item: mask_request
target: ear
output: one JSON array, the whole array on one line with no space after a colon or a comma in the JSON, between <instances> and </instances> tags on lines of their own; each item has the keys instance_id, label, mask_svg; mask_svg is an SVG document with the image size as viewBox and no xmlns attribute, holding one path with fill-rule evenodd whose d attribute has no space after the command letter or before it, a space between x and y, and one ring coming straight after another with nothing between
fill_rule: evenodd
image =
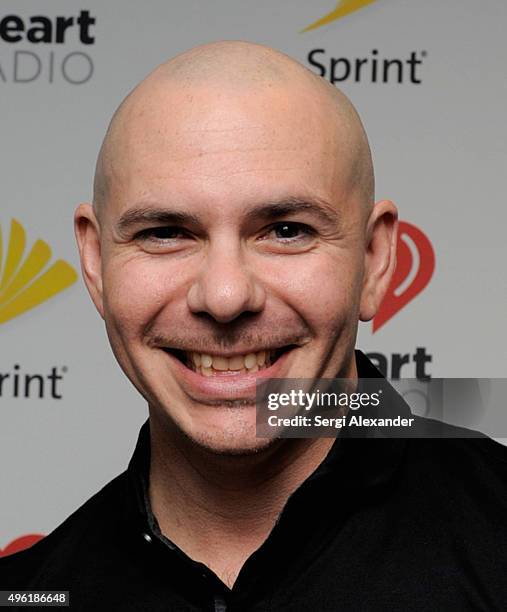
<instances>
[{"instance_id":1,"label":"ear","mask_svg":"<svg viewBox=\"0 0 507 612\"><path fill-rule=\"evenodd\" d=\"M367 222L366 237L367 242L365 256L365 271L361 296L359 318L363 321L369 321L375 316L390 283L396 264L396 255L398 224L398 215L396 207L391 201L383 200L375 204Z\"/></svg>"},{"instance_id":2,"label":"ear","mask_svg":"<svg viewBox=\"0 0 507 612\"><path fill-rule=\"evenodd\" d=\"M93 208L91 204L84 203L79 205L76 210L74 216L74 229L80 256L82 274L91 297L101 317L104 318L101 260L100 226Z\"/></svg>"}]
</instances>

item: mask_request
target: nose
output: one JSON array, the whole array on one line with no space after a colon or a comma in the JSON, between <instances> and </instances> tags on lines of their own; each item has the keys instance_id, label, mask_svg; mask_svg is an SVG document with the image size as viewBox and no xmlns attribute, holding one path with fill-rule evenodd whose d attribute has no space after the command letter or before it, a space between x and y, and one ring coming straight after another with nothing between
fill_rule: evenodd
<instances>
[{"instance_id":1,"label":"nose","mask_svg":"<svg viewBox=\"0 0 507 612\"><path fill-rule=\"evenodd\" d=\"M247 312L258 313L263 309L265 302L265 290L251 269L247 268L240 246L233 248L224 242L210 246L203 264L187 293L187 303L191 312L196 314L205 312L218 322L223 323L231 322L243 313Z\"/></svg>"}]
</instances>

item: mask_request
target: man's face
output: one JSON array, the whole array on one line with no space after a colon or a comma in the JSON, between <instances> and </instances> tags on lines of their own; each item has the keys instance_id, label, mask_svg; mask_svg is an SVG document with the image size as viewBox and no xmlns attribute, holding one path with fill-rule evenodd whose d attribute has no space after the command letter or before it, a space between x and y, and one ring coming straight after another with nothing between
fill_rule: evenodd
<instances>
[{"instance_id":1,"label":"man's face","mask_svg":"<svg viewBox=\"0 0 507 612\"><path fill-rule=\"evenodd\" d=\"M150 404L157 417L177 426L189 439L218 452L247 452L263 447L268 442L255 437L255 380L260 377L307 378L354 374L353 350L363 278L365 243L363 213L358 198L350 188L350 158L346 145L339 142L339 131L329 126L330 109L316 103L303 91L293 92L265 86L259 90L222 95L218 90L199 88L168 93L158 92L140 109L133 111L114 166L112 186L101 224L102 310L113 349L122 368Z\"/></svg>"}]
</instances>

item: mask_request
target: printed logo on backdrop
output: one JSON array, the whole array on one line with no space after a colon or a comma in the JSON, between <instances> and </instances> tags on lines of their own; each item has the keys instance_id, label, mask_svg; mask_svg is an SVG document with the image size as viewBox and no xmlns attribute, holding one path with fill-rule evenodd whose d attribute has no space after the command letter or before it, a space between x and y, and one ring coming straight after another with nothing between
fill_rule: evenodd
<instances>
[{"instance_id":1,"label":"printed logo on backdrop","mask_svg":"<svg viewBox=\"0 0 507 612\"><path fill-rule=\"evenodd\" d=\"M45 241L39 239L33 245L24 259L26 243L26 233L23 226L14 218L11 222L9 241L4 255L2 245L2 234L0 225L0 267L2 271L0 277L0 324L5 323L44 302L72 284L77 280L77 274L73 267L65 261L60 259L47 266L52 254L51 249Z\"/></svg>"},{"instance_id":2,"label":"printed logo on backdrop","mask_svg":"<svg viewBox=\"0 0 507 612\"><path fill-rule=\"evenodd\" d=\"M56 15L38 15L31 16L15 13L4 14L0 11L0 83L24 84L33 82L56 83L66 83L70 85L78 85L86 83L92 78L94 71L94 62L89 50L95 43L95 32L96 18L87 10L81 10L78 14Z\"/></svg>"},{"instance_id":3,"label":"printed logo on backdrop","mask_svg":"<svg viewBox=\"0 0 507 612\"><path fill-rule=\"evenodd\" d=\"M435 268L435 254L431 243L427 236L418 228L414 225L400 220L397 247L397 264L392 280L385 297L373 321L373 332L377 331L411 301L427 286L431 279Z\"/></svg>"},{"instance_id":4,"label":"printed logo on backdrop","mask_svg":"<svg viewBox=\"0 0 507 612\"><path fill-rule=\"evenodd\" d=\"M378 0L342 0L337 2L336 8L332 11L320 19L303 29L302 32L306 32L328 24L343 17L344 17L377 1Z\"/></svg>"},{"instance_id":5,"label":"printed logo on backdrop","mask_svg":"<svg viewBox=\"0 0 507 612\"><path fill-rule=\"evenodd\" d=\"M423 82L423 65L428 53L424 50L410 50L394 57L390 56L384 56L381 49L375 48L366 50L360 57L351 57L343 54L343 49L335 48L330 52L324 47L318 47L308 51L307 59L311 69L334 84L346 82L374 84L413 84L418 85ZM303 29L302 34L329 25L378 1L379 0L341 0L336 5L335 9Z\"/></svg>"},{"instance_id":6,"label":"printed logo on backdrop","mask_svg":"<svg viewBox=\"0 0 507 612\"><path fill-rule=\"evenodd\" d=\"M400 220L399 225L396 256L397 260L394 274L383 301L377 313L372 322L372 333L376 333L394 318L399 312L410 304L428 285L433 275L435 268L435 253L430 240L422 230L414 225ZM432 355L428 353L426 347L417 347L413 352L405 353L393 353L389 356L379 352L368 353L369 357L386 376L395 379L401 378L403 368L403 376L427 381L432 377L427 371L427 364L432 363ZM416 368L411 372L407 372L407 367Z\"/></svg>"},{"instance_id":7,"label":"printed logo on backdrop","mask_svg":"<svg viewBox=\"0 0 507 612\"><path fill-rule=\"evenodd\" d=\"M0 557L4 557L26 549L30 547L45 537L40 534L29 534L27 535L21 536L15 539L2 549L0 547Z\"/></svg>"},{"instance_id":8,"label":"printed logo on backdrop","mask_svg":"<svg viewBox=\"0 0 507 612\"><path fill-rule=\"evenodd\" d=\"M52 254L51 249L45 241L37 239L26 254L26 233L19 221L12 219L7 247L3 248L2 229L0 225L0 325L5 324L50 299L74 283L78 279L77 271L68 263L60 258L49 265ZM59 385L67 368L52 367L48 374L36 374L23 372L20 364L14 364L9 372L0 372L0 398L41 398L50 397L57 400L62 398Z\"/></svg>"}]
</instances>

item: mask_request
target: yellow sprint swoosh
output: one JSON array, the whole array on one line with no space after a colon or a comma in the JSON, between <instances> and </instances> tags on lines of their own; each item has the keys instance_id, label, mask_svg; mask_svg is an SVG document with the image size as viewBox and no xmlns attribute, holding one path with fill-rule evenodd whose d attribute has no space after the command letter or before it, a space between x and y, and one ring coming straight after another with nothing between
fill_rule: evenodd
<instances>
[{"instance_id":1,"label":"yellow sprint swoosh","mask_svg":"<svg viewBox=\"0 0 507 612\"><path fill-rule=\"evenodd\" d=\"M77 278L77 274L73 267L63 260L58 260L49 267L43 271L51 256L51 250L48 244L41 240L37 240L33 245L23 263L22 261L26 244L26 237L25 230L19 222L13 219L11 225L9 241L2 275L0 279L0 324L4 323L45 301L75 282ZM0 269L2 262L2 241L0 232Z\"/></svg>"},{"instance_id":2,"label":"yellow sprint swoosh","mask_svg":"<svg viewBox=\"0 0 507 612\"><path fill-rule=\"evenodd\" d=\"M306 32L330 23L335 20L339 19L351 13L363 8L377 0L340 0L337 4L336 8L331 12L317 21L306 27L302 32Z\"/></svg>"}]
</instances>

